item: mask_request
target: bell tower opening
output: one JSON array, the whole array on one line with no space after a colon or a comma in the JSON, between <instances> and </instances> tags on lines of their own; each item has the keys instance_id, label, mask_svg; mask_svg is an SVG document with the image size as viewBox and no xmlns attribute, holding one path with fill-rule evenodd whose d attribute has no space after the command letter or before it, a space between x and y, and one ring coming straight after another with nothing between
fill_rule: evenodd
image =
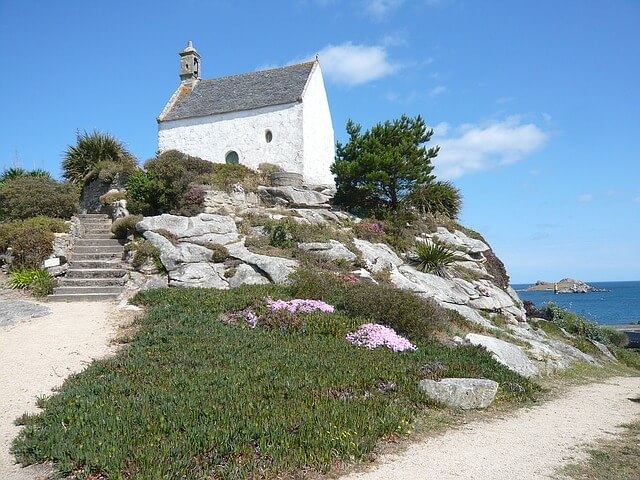
<instances>
[{"instance_id":1,"label":"bell tower opening","mask_svg":"<svg viewBox=\"0 0 640 480\"><path fill-rule=\"evenodd\" d=\"M191 82L196 80L200 80L201 76L200 67L200 56L196 49L192 46L192 41L189 41L187 47L179 53L180 57L180 63L181 67L180 72L180 78L182 82Z\"/></svg>"}]
</instances>

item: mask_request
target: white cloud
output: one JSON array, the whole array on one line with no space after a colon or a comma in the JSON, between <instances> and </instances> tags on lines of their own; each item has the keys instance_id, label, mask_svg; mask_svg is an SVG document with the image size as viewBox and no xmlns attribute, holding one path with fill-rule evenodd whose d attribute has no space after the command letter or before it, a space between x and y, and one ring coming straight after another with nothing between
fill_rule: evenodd
<instances>
[{"instance_id":1,"label":"white cloud","mask_svg":"<svg viewBox=\"0 0 640 480\"><path fill-rule=\"evenodd\" d=\"M496 100L497 105L498 104L501 105L512 102L515 99L512 97L501 97Z\"/></svg>"},{"instance_id":2,"label":"white cloud","mask_svg":"<svg viewBox=\"0 0 640 480\"><path fill-rule=\"evenodd\" d=\"M377 21L383 20L391 11L395 10L401 6L404 2L404 0L367 0L364 7L367 14L373 19Z\"/></svg>"},{"instance_id":3,"label":"white cloud","mask_svg":"<svg viewBox=\"0 0 640 480\"><path fill-rule=\"evenodd\" d=\"M591 202L596 197L592 194L582 194L584 195L580 195L578 198L579 201L584 203L589 202Z\"/></svg>"},{"instance_id":4,"label":"white cloud","mask_svg":"<svg viewBox=\"0 0 640 480\"><path fill-rule=\"evenodd\" d=\"M486 170L516 162L527 155L542 147L548 139L548 134L532 123L522 124L519 117L510 117L502 121L496 121L481 125L469 124L462 125L452 130L447 124L440 124L434 128L434 135L430 144L440 145L440 152L434 161L436 175L444 179L450 179L457 178L469 173Z\"/></svg>"},{"instance_id":5,"label":"white cloud","mask_svg":"<svg viewBox=\"0 0 640 480\"><path fill-rule=\"evenodd\" d=\"M429 92L429 96L433 98L447 92L448 89L444 86L441 85L434 88Z\"/></svg>"},{"instance_id":6,"label":"white cloud","mask_svg":"<svg viewBox=\"0 0 640 480\"><path fill-rule=\"evenodd\" d=\"M389 34L385 35L382 39L382 45L390 47L401 47L408 46L408 42L406 34L402 33L395 33L393 34Z\"/></svg>"},{"instance_id":7,"label":"white cloud","mask_svg":"<svg viewBox=\"0 0 640 480\"><path fill-rule=\"evenodd\" d=\"M357 85L369 82L395 73L401 67L389 60L387 51L383 46L354 45L351 41L340 45L328 45L318 52L324 75L331 81L338 84Z\"/></svg>"}]
</instances>

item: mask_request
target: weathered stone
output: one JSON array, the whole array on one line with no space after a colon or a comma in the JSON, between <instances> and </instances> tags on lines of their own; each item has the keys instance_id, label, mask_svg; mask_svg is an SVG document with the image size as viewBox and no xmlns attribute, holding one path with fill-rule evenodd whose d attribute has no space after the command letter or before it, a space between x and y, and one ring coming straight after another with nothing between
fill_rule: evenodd
<instances>
[{"instance_id":1,"label":"weathered stone","mask_svg":"<svg viewBox=\"0 0 640 480\"><path fill-rule=\"evenodd\" d=\"M319 225L324 225L329 221L338 222L338 217L334 213L328 210L322 209L294 209L293 211L301 217L308 221L310 224Z\"/></svg>"},{"instance_id":2,"label":"weathered stone","mask_svg":"<svg viewBox=\"0 0 640 480\"><path fill-rule=\"evenodd\" d=\"M113 205L113 211L112 218L114 219L123 218L129 215L129 212L127 208L127 199L122 199L117 201Z\"/></svg>"},{"instance_id":3,"label":"weathered stone","mask_svg":"<svg viewBox=\"0 0 640 480\"><path fill-rule=\"evenodd\" d=\"M432 234L424 235L430 238L437 238L437 240L463 250L469 253L479 253L490 250L490 246L479 240L471 238L461 231L456 230L452 233L444 227L438 227L436 232Z\"/></svg>"},{"instance_id":4,"label":"weathered stone","mask_svg":"<svg viewBox=\"0 0 640 480\"><path fill-rule=\"evenodd\" d=\"M255 267L262 272L275 283L282 284L287 283L289 274L295 271L299 264L294 260L277 257L272 257L265 255L257 254L250 251L244 246L243 242L236 243L227 245L229 255Z\"/></svg>"},{"instance_id":5,"label":"weathered stone","mask_svg":"<svg viewBox=\"0 0 640 480\"><path fill-rule=\"evenodd\" d=\"M289 186L275 187L258 186L258 194L261 200L267 205L275 205L304 208L328 208L331 197L322 193L303 188Z\"/></svg>"},{"instance_id":6,"label":"weathered stone","mask_svg":"<svg viewBox=\"0 0 640 480\"><path fill-rule=\"evenodd\" d=\"M232 278L228 278L229 288L236 288L247 283L247 285L268 284L269 280L260 274L253 268L249 265L245 264L241 264L236 267L236 271Z\"/></svg>"},{"instance_id":7,"label":"weathered stone","mask_svg":"<svg viewBox=\"0 0 640 480\"><path fill-rule=\"evenodd\" d=\"M140 291L144 291L148 290L166 288L168 287L168 276L157 276L148 280L140 286Z\"/></svg>"},{"instance_id":8,"label":"weathered stone","mask_svg":"<svg viewBox=\"0 0 640 480\"><path fill-rule=\"evenodd\" d=\"M69 264L65 262L65 264L46 268L46 271L53 277L59 277L63 275L65 275L69 268Z\"/></svg>"},{"instance_id":9,"label":"weathered stone","mask_svg":"<svg viewBox=\"0 0 640 480\"><path fill-rule=\"evenodd\" d=\"M204 288L227 289L229 288L228 282L224 278L224 266L203 262L201 263L191 263L183 265L173 271L169 271L169 287L193 287Z\"/></svg>"},{"instance_id":10,"label":"weathered stone","mask_svg":"<svg viewBox=\"0 0 640 480\"><path fill-rule=\"evenodd\" d=\"M492 380L483 379L461 378L446 378L439 381L430 380L426 379L419 382L419 386L429 399L443 404L452 408L469 409L481 409L486 408L494 401L498 388L498 383Z\"/></svg>"},{"instance_id":11,"label":"weathered stone","mask_svg":"<svg viewBox=\"0 0 640 480\"><path fill-rule=\"evenodd\" d=\"M356 259L356 255L339 242L334 240L330 240L325 243L317 242L303 243L297 244L299 249L316 254L332 260L339 260L353 261Z\"/></svg>"},{"instance_id":12,"label":"weathered stone","mask_svg":"<svg viewBox=\"0 0 640 480\"><path fill-rule=\"evenodd\" d=\"M404 263L388 245L381 243L376 243L376 244L356 238L354 242L355 247L359 250L365 263L367 269L374 273L380 272L386 269L392 269Z\"/></svg>"},{"instance_id":13,"label":"weathered stone","mask_svg":"<svg viewBox=\"0 0 640 480\"><path fill-rule=\"evenodd\" d=\"M488 329L492 329L495 328L491 322L480 314L478 311L472 308L465 305L461 305L443 302L438 302L441 307L456 311L460 314L467 320Z\"/></svg>"},{"instance_id":14,"label":"weathered stone","mask_svg":"<svg viewBox=\"0 0 640 480\"><path fill-rule=\"evenodd\" d=\"M193 217L186 217L167 214L151 217L146 217L135 226L139 232L156 231L163 229L168 231L175 235L180 242L187 242L202 245L208 242L222 244L232 243L237 241L239 237L236 225L233 219L228 216L213 214L207 214L203 213Z\"/></svg>"},{"instance_id":15,"label":"weathered stone","mask_svg":"<svg viewBox=\"0 0 640 480\"><path fill-rule=\"evenodd\" d=\"M391 273L391 280L396 284L398 288L406 289L425 297L448 303L462 305L466 305L470 298L469 294L461 286L457 285L454 281L431 274L420 272L414 268L407 265L403 265Z\"/></svg>"},{"instance_id":16,"label":"weathered stone","mask_svg":"<svg viewBox=\"0 0 640 480\"><path fill-rule=\"evenodd\" d=\"M539 370L534 363L530 360L522 349L516 345L496 338L472 333L466 335L467 340L474 345L481 345L491 352L494 358L499 362L523 376L530 377L539 374Z\"/></svg>"},{"instance_id":17,"label":"weathered stone","mask_svg":"<svg viewBox=\"0 0 640 480\"><path fill-rule=\"evenodd\" d=\"M31 302L21 301L6 300L4 301L0 301L0 326L4 326L16 324L22 320L41 317L48 315L52 312L48 307Z\"/></svg>"},{"instance_id":18,"label":"weathered stone","mask_svg":"<svg viewBox=\"0 0 640 480\"><path fill-rule=\"evenodd\" d=\"M144 232L143 236L154 246L160 250L160 259L166 269L170 272L180 268L183 264L194 263L207 262L212 259L212 251L208 248L197 245L186 243L175 246L167 239L163 236L150 230Z\"/></svg>"}]
</instances>

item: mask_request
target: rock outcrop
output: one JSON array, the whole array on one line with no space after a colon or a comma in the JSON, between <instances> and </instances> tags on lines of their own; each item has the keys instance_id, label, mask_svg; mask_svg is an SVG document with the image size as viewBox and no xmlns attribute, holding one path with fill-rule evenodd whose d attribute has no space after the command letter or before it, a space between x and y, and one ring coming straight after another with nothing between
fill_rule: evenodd
<instances>
[{"instance_id":1,"label":"rock outcrop","mask_svg":"<svg viewBox=\"0 0 640 480\"><path fill-rule=\"evenodd\" d=\"M452 408L457 408L466 410L471 409L484 409L491 405L495 398L499 384L494 381L486 379L456 378L445 378L439 381L430 380L426 379L419 382L419 387L430 400L440 403Z\"/></svg>"}]
</instances>

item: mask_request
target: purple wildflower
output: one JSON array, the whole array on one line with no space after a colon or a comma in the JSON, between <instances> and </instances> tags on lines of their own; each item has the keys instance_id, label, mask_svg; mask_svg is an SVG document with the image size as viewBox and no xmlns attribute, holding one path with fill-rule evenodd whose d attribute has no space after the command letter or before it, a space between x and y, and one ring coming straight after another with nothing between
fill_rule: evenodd
<instances>
[{"instance_id":1,"label":"purple wildflower","mask_svg":"<svg viewBox=\"0 0 640 480\"><path fill-rule=\"evenodd\" d=\"M234 319L238 320L242 320L246 321L248 325L252 328L256 327L258 322L258 318L252 307L248 307L243 310L232 313L231 315Z\"/></svg>"},{"instance_id":2,"label":"purple wildflower","mask_svg":"<svg viewBox=\"0 0 640 480\"><path fill-rule=\"evenodd\" d=\"M334 312L334 307L320 300L294 299L289 301L268 299L267 303L272 311L278 311L282 310L294 313L311 313L317 311L332 313Z\"/></svg>"},{"instance_id":3,"label":"purple wildflower","mask_svg":"<svg viewBox=\"0 0 640 480\"><path fill-rule=\"evenodd\" d=\"M360 326L357 331L346 335L346 340L355 345L373 349L384 346L396 352L400 352L408 350L415 350L418 348L405 338L399 335L391 328L378 324L369 323Z\"/></svg>"}]
</instances>

